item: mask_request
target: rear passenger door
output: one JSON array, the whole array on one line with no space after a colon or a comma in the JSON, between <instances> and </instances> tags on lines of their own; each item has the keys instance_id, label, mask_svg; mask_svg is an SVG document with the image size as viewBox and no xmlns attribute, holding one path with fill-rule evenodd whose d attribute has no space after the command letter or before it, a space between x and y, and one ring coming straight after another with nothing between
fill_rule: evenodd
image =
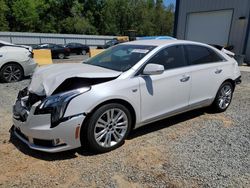
<instances>
[{"instance_id":1,"label":"rear passenger door","mask_svg":"<svg viewBox=\"0 0 250 188\"><path fill-rule=\"evenodd\" d=\"M189 74L187 63L185 59L183 45L176 45L174 46L167 47L161 50L152 57L144 66L147 64L160 64L164 66L165 70L162 74L158 75L139 75L141 96L141 118L142 122L147 122L155 119L160 118L166 115L170 115L185 109L188 105L189 95L190 94L191 78Z\"/></svg>"},{"instance_id":2,"label":"rear passenger door","mask_svg":"<svg viewBox=\"0 0 250 188\"><path fill-rule=\"evenodd\" d=\"M192 78L192 84L191 88L189 104L192 106L201 106L210 104L215 96L220 85L223 81L224 78L223 73L224 75L223 68L223 64L225 64L225 59L212 49L205 46L195 45L184 45L185 51L189 66L190 73Z\"/></svg>"}]
</instances>

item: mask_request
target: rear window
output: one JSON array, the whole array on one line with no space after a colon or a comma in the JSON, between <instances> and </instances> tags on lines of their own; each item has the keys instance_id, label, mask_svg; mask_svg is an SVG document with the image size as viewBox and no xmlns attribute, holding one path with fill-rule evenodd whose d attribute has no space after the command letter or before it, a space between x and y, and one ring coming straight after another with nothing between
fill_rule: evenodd
<instances>
[{"instance_id":1,"label":"rear window","mask_svg":"<svg viewBox=\"0 0 250 188\"><path fill-rule=\"evenodd\" d=\"M208 63L217 62L223 61L223 58L221 57L215 52L213 50L203 46L193 45L185 45L186 53L187 51L188 63L191 65L195 65Z\"/></svg>"}]
</instances>

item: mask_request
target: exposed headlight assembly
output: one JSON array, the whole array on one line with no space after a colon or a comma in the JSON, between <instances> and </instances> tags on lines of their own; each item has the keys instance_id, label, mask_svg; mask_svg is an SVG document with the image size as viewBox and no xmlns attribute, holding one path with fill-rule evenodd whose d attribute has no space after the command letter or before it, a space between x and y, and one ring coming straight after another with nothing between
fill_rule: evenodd
<instances>
[{"instance_id":1,"label":"exposed headlight assembly","mask_svg":"<svg viewBox=\"0 0 250 188\"><path fill-rule=\"evenodd\" d=\"M56 127L60 122L60 121L63 117L67 107L70 101L75 97L90 90L90 87L86 87L88 88L82 88L54 95L48 97L41 102L37 107L34 114L36 115L41 114L51 114L51 128Z\"/></svg>"}]
</instances>

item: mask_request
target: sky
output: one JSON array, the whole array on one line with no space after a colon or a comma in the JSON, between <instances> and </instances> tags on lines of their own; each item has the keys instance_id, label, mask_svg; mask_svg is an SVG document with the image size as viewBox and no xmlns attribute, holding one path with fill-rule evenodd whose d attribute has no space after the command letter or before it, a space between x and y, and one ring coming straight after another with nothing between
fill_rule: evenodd
<instances>
[{"instance_id":1,"label":"sky","mask_svg":"<svg viewBox=\"0 0 250 188\"><path fill-rule=\"evenodd\" d=\"M176 1L177 0L165 0L163 1L165 6L167 6L172 3L175 5Z\"/></svg>"}]
</instances>

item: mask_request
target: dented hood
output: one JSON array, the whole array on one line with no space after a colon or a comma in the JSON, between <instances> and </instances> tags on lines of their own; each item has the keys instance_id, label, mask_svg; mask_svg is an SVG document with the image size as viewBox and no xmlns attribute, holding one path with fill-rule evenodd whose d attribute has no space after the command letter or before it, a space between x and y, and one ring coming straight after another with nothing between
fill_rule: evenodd
<instances>
[{"instance_id":1,"label":"dented hood","mask_svg":"<svg viewBox=\"0 0 250 188\"><path fill-rule=\"evenodd\" d=\"M77 63L66 63L64 64L54 64L42 67L37 68L32 77L31 83L29 87L29 92L42 96L44 95L49 96L57 89L57 87L61 85L66 79L71 78L110 78L120 76L121 72L116 71L100 67L87 64Z\"/></svg>"}]
</instances>

